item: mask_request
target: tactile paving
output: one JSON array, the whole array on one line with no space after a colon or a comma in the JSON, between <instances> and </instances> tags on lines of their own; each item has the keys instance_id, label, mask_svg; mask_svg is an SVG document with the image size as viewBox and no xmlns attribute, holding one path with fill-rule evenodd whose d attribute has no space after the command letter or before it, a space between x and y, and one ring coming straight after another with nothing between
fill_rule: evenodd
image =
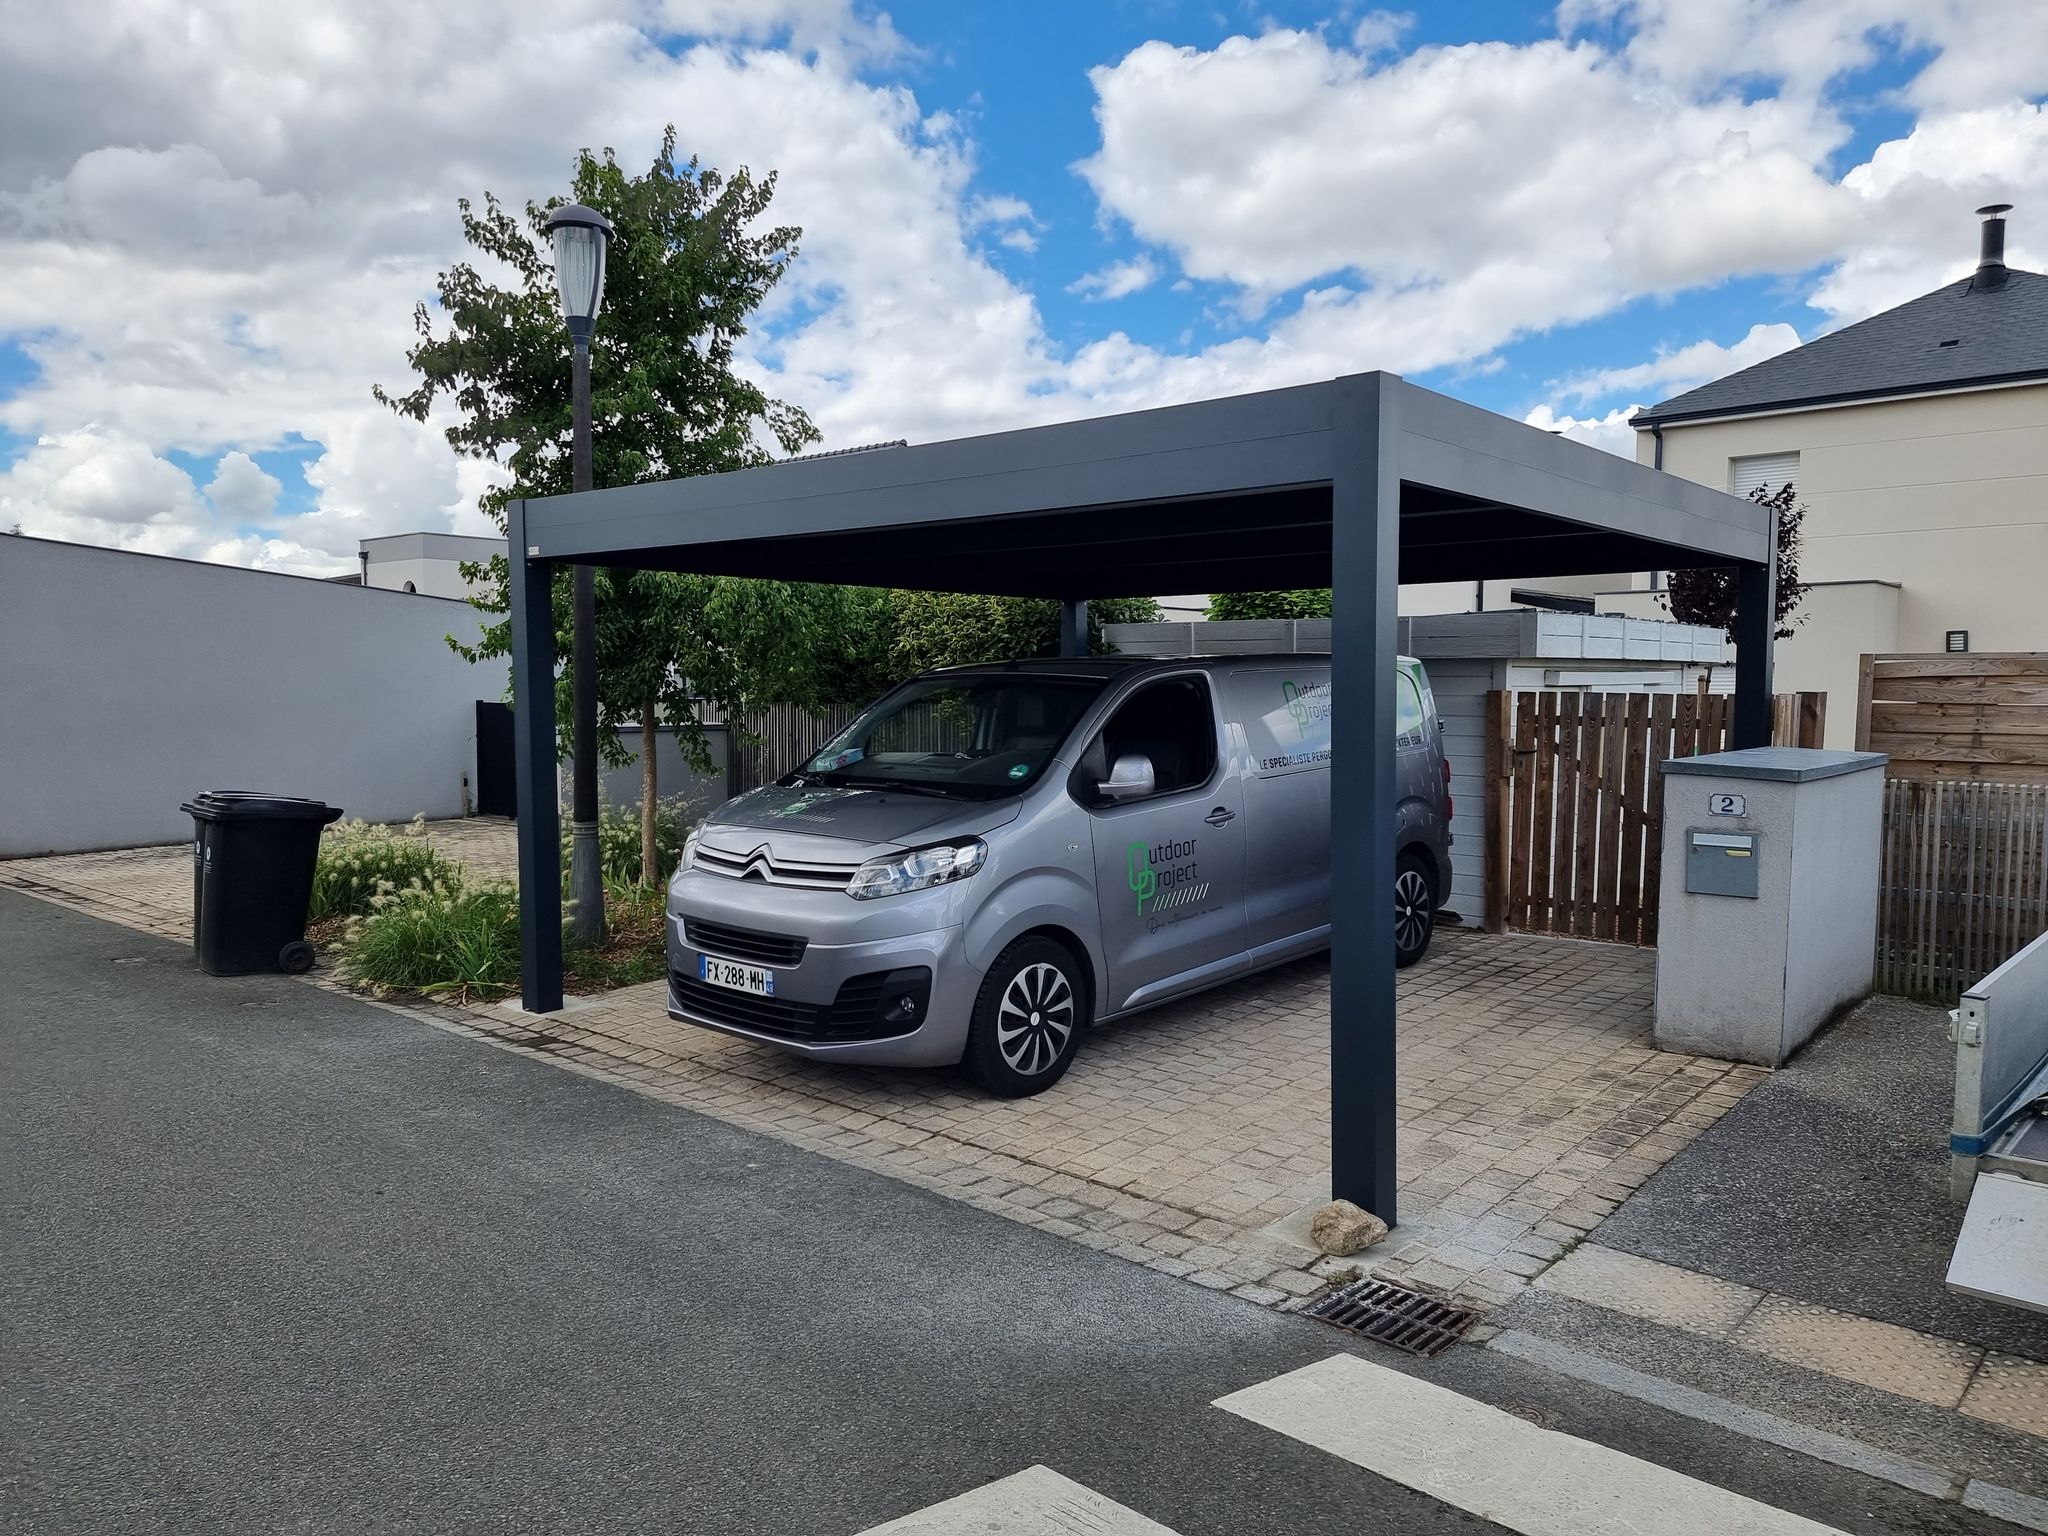
<instances>
[{"instance_id":1,"label":"tactile paving","mask_svg":"<svg viewBox=\"0 0 2048 1536\"><path fill-rule=\"evenodd\" d=\"M1944 1408L1958 1406L1982 1353L1981 1349L1781 1296L1768 1296L1730 1337L1733 1344L1787 1363Z\"/></svg>"},{"instance_id":2,"label":"tactile paving","mask_svg":"<svg viewBox=\"0 0 2048 1536\"><path fill-rule=\"evenodd\" d=\"M1595 1306L1708 1337L1725 1339L1763 1299L1762 1292L1721 1279L1594 1244L1581 1245L1541 1277L1538 1286Z\"/></svg>"},{"instance_id":3,"label":"tactile paving","mask_svg":"<svg viewBox=\"0 0 2048 1536\"><path fill-rule=\"evenodd\" d=\"M2016 1357L1993 1354L1987 1355L1962 1400L1959 1411L1973 1417L2048 1439L2048 1365Z\"/></svg>"}]
</instances>

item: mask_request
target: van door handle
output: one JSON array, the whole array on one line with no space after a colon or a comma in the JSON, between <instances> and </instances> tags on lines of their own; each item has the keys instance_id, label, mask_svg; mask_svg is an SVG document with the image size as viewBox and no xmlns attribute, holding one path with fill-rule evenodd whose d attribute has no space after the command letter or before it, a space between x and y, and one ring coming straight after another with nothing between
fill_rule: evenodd
<instances>
[{"instance_id":1,"label":"van door handle","mask_svg":"<svg viewBox=\"0 0 2048 1536\"><path fill-rule=\"evenodd\" d=\"M1204 819L1210 826L1220 828L1235 818L1235 813L1226 807L1218 805Z\"/></svg>"}]
</instances>

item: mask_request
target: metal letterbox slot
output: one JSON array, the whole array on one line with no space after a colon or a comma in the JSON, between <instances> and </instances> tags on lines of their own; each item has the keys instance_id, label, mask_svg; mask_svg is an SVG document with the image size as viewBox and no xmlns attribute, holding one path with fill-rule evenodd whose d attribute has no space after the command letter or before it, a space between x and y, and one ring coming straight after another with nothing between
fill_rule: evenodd
<instances>
[{"instance_id":1,"label":"metal letterbox slot","mask_svg":"<svg viewBox=\"0 0 2048 1536\"><path fill-rule=\"evenodd\" d=\"M1758 834L1689 830L1686 835L1686 892L1756 899L1759 894Z\"/></svg>"}]
</instances>

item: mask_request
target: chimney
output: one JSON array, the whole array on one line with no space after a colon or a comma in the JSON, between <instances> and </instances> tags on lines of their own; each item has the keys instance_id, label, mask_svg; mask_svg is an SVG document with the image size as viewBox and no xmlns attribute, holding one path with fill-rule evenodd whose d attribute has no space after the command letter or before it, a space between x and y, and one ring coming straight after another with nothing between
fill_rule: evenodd
<instances>
[{"instance_id":1,"label":"chimney","mask_svg":"<svg viewBox=\"0 0 2048 1536\"><path fill-rule=\"evenodd\" d=\"M2004 286L2009 272L2004 259L2005 215L2013 206L2008 203L1996 203L1975 210L1982 218L1980 260L1971 284L1972 291L1993 290Z\"/></svg>"}]
</instances>

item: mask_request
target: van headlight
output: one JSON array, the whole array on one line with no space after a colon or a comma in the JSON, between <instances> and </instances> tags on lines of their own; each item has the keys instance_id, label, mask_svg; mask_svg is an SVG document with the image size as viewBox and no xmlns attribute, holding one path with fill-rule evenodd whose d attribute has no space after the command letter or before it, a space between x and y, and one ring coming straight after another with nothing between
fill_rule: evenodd
<instances>
[{"instance_id":1,"label":"van headlight","mask_svg":"<svg viewBox=\"0 0 2048 1536\"><path fill-rule=\"evenodd\" d=\"M872 859L861 865L854 874L847 891L854 899L870 899L911 892L969 877L981 869L987 853L986 844L978 838L943 843Z\"/></svg>"},{"instance_id":2,"label":"van headlight","mask_svg":"<svg viewBox=\"0 0 2048 1536\"><path fill-rule=\"evenodd\" d=\"M681 851L677 866L677 874L693 868L702 827L693 827L687 835Z\"/></svg>"}]
</instances>

